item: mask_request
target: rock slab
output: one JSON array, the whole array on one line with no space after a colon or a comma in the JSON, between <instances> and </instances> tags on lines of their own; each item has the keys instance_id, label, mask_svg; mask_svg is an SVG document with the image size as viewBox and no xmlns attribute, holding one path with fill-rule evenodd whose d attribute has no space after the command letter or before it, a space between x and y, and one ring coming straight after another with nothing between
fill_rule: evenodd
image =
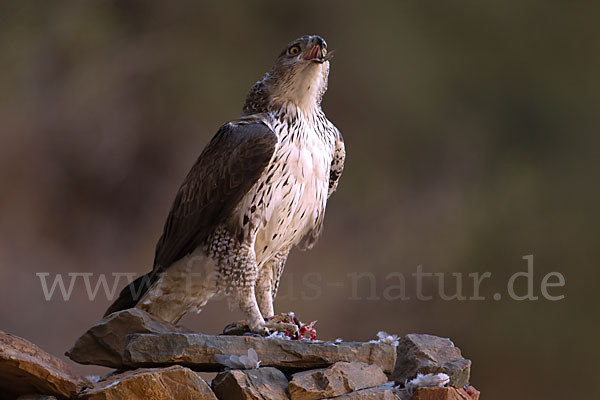
<instances>
[{"instance_id":1,"label":"rock slab","mask_svg":"<svg viewBox=\"0 0 600 400\"><path fill-rule=\"evenodd\" d=\"M284 374L280 371L271 367L246 370L233 370L224 372L219 374L213 379L212 384L213 391L220 400L261 400L265 399L274 400L289 400L287 393L288 381Z\"/></svg>"},{"instance_id":2,"label":"rock slab","mask_svg":"<svg viewBox=\"0 0 600 400\"><path fill-rule=\"evenodd\" d=\"M380 343L346 342L338 344L321 342L317 343L277 339L237 336L218 336L198 334L171 333L159 335L145 334L131 335L125 347L122 364L129 368L179 364L187 366L199 371L217 371L222 369L222 365L216 362L215 355L220 354L241 356L247 354L249 348L254 348L262 365L290 371L295 371L326 367L341 361L351 362L355 361L378 365L384 372L392 372L396 356L394 346Z\"/></svg>"},{"instance_id":3,"label":"rock slab","mask_svg":"<svg viewBox=\"0 0 600 400\"><path fill-rule=\"evenodd\" d=\"M148 399L157 400L217 400L209 385L195 372L187 368L179 366L172 366L167 368L149 369L142 369L125 372L121 374L111 376L105 380L98 382L93 389L83 391L76 399L81 400L144 400Z\"/></svg>"},{"instance_id":4,"label":"rock slab","mask_svg":"<svg viewBox=\"0 0 600 400\"><path fill-rule=\"evenodd\" d=\"M312 400L329 398L338 396L363 389L382 385L387 382L387 378L383 371L377 366L359 362L338 362L328 368L306 371L294 374L289 384L288 389L290 396L292 400Z\"/></svg>"},{"instance_id":5,"label":"rock slab","mask_svg":"<svg viewBox=\"0 0 600 400\"><path fill-rule=\"evenodd\" d=\"M397 355L396 364L392 376L397 383L404 384L405 380L410 380L416 377L418 373L426 374L431 373L446 373L450 378L450 385L459 388L463 387L469 383L471 361L463 358L460 349L454 345L454 343L448 339L424 334L408 334L400 340L397 349Z\"/></svg>"},{"instance_id":6,"label":"rock slab","mask_svg":"<svg viewBox=\"0 0 600 400\"><path fill-rule=\"evenodd\" d=\"M358 361L378 365L387 373L392 373L397 355L393 346L381 343L343 342L345 343L294 341L241 336L211 335L195 334L184 328L157 320L141 310L129 309L112 314L95 325L79 338L73 347L65 354L73 360L82 364L100 365L118 369L129 369L166 366L176 364L187 366L199 371L221 371L224 367L215 360L215 354L247 355L249 348L255 348L262 365L295 371L326 367L340 361Z\"/></svg>"},{"instance_id":7,"label":"rock slab","mask_svg":"<svg viewBox=\"0 0 600 400\"><path fill-rule=\"evenodd\" d=\"M0 398L15 398L21 395L30 395L39 394L65 398L72 397L82 388L91 384L84 379L78 376L63 361L48 353L32 343L20 337L0 331Z\"/></svg>"},{"instance_id":8,"label":"rock slab","mask_svg":"<svg viewBox=\"0 0 600 400\"><path fill-rule=\"evenodd\" d=\"M192 332L185 328L161 321L138 309L128 309L109 315L93 326L78 339L73 347L65 354L74 361L83 364L99 365L118 369L122 367L122 355L128 335L136 333L150 333L157 334L173 332Z\"/></svg>"}]
</instances>

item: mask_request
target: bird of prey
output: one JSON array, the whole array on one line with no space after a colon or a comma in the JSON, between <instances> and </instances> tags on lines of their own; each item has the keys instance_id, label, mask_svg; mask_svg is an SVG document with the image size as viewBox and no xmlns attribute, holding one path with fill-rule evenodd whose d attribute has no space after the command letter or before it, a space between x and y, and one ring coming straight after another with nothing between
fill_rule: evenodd
<instances>
[{"instance_id":1,"label":"bird of prey","mask_svg":"<svg viewBox=\"0 0 600 400\"><path fill-rule=\"evenodd\" d=\"M105 315L128 308L137 307L160 319L175 323L188 311L199 311L215 295L225 295L240 307L252 332L262 334L269 333L269 319L274 316L273 302L289 251L292 247L309 248L314 245L322 228L327 201L336 188L344 166L345 148L341 133L326 117L321 108L321 101L327 87L331 54L324 39L316 35L307 35L290 42L276 60L272 69L253 85L246 99L241 116L224 124L204 149L186 177L177 194L156 247L153 270L125 287Z\"/></svg>"}]
</instances>

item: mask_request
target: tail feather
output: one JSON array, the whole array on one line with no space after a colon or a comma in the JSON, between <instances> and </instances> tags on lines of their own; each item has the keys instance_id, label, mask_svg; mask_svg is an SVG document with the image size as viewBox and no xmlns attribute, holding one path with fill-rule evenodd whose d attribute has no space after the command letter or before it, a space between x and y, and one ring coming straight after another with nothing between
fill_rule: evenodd
<instances>
[{"instance_id":1,"label":"tail feather","mask_svg":"<svg viewBox=\"0 0 600 400\"><path fill-rule=\"evenodd\" d=\"M135 307L139 301L148 291L154 282L156 275L151 273L146 274L139 277L124 288L123 288L118 297L107 310L104 315L105 317L115 312Z\"/></svg>"}]
</instances>

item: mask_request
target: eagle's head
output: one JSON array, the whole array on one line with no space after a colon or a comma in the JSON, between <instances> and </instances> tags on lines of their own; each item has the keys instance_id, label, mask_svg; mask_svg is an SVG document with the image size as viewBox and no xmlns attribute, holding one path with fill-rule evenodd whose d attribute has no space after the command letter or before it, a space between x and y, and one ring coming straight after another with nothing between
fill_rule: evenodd
<instances>
[{"instance_id":1,"label":"eagle's head","mask_svg":"<svg viewBox=\"0 0 600 400\"><path fill-rule=\"evenodd\" d=\"M263 78L255 84L248 95L244 108L244 114L269 111L275 108L294 109L299 109L303 112L310 114L318 109L323 95L327 89L327 84L329 69L329 61L332 53L327 51L327 45L324 39L317 35L305 35L289 43L277 58L273 67Z\"/></svg>"}]
</instances>

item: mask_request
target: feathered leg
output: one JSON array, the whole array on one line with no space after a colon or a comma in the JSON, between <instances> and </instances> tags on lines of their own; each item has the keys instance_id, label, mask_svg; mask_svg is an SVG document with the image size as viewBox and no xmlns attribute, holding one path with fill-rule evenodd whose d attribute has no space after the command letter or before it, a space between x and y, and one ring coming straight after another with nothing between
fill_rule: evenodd
<instances>
[{"instance_id":1,"label":"feathered leg","mask_svg":"<svg viewBox=\"0 0 600 400\"><path fill-rule=\"evenodd\" d=\"M274 313L274 308L273 304L274 298L272 291L273 271L268 265L261 269L255 289L257 301L262 316L266 319L273 317Z\"/></svg>"},{"instance_id":2,"label":"feathered leg","mask_svg":"<svg viewBox=\"0 0 600 400\"><path fill-rule=\"evenodd\" d=\"M209 255L216 261L217 269L217 279L219 290L232 298L246 316L248 325L251 331L260 334L266 334L265 322L258 305L255 292L255 287L258 275L258 270L254 248L255 232L241 242L232 235L224 226L216 230L209 246Z\"/></svg>"},{"instance_id":3,"label":"feathered leg","mask_svg":"<svg viewBox=\"0 0 600 400\"><path fill-rule=\"evenodd\" d=\"M263 316L268 321L264 324L269 330L296 333L298 327L294 324L270 321L268 320L274 316L274 309L273 304L277 291L281 275L289 252L289 247L277 253L274 257L273 257L260 269L256 286L256 296L258 304Z\"/></svg>"},{"instance_id":4,"label":"feathered leg","mask_svg":"<svg viewBox=\"0 0 600 400\"><path fill-rule=\"evenodd\" d=\"M259 307L264 318L271 318L274 314L274 308L273 304L278 288L281 275L289 253L289 248L282 250L266 262L264 266L260 269L256 286L256 295Z\"/></svg>"},{"instance_id":5,"label":"feathered leg","mask_svg":"<svg viewBox=\"0 0 600 400\"><path fill-rule=\"evenodd\" d=\"M235 291L234 295L239 304L240 308L247 318L246 323L247 321L248 326L252 332L264 335L268 334L268 330L265 325L265 321L260 312L256 299L254 287L243 287L245 288L240 288Z\"/></svg>"}]
</instances>

